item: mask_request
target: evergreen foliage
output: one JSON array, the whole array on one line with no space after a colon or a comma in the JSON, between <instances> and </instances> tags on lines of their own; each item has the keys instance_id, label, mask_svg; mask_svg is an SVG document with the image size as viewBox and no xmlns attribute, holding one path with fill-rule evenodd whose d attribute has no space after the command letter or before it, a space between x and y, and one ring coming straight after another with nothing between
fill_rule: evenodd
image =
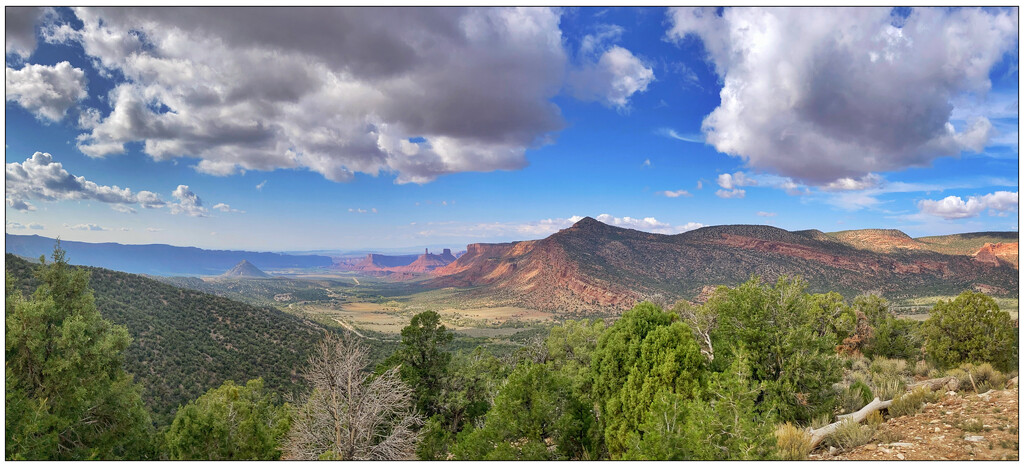
<instances>
[{"instance_id":1,"label":"evergreen foliage","mask_svg":"<svg viewBox=\"0 0 1024 467\"><path fill-rule=\"evenodd\" d=\"M146 459L152 456L152 423L140 396L141 388L123 368L124 352L130 341L127 330L102 318L96 307L87 272L69 266L58 242L49 264L42 258L35 277L39 285L29 300L23 298L11 275L6 275L5 364L6 395L5 454L6 459L57 460L106 459Z\"/></svg>"},{"instance_id":2,"label":"evergreen foliage","mask_svg":"<svg viewBox=\"0 0 1024 467\"><path fill-rule=\"evenodd\" d=\"M278 460L281 456L280 442L289 429L291 408L289 404L279 405L275 403L276 395L265 391L262 379L247 381L246 386L240 386L229 380L179 409L165 437L169 457L173 460Z\"/></svg>"},{"instance_id":3,"label":"evergreen foliage","mask_svg":"<svg viewBox=\"0 0 1024 467\"><path fill-rule=\"evenodd\" d=\"M950 368L964 362L977 363L986 362L1003 371L1008 371L1016 367L1018 351L1018 337L1009 314L1001 310L993 299L983 294L971 291L964 291L955 300L947 301L940 300L933 309L930 318L924 323L925 349L929 358L942 368Z\"/></svg>"}]
</instances>

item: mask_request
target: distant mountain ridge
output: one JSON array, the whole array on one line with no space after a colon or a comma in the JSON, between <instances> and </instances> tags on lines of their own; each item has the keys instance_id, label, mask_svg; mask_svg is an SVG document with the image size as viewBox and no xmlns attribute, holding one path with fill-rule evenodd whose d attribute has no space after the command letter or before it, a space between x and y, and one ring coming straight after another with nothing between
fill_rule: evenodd
<instances>
[{"instance_id":1,"label":"distant mountain ridge","mask_svg":"<svg viewBox=\"0 0 1024 467\"><path fill-rule=\"evenodd\" d=\"M801 275L813 292L837 291L847 296L876 291L890 298L958 293L965 289L985 290L998 295L1017 295L1019 287L1016 268L1009 262L992 256L950 255L928 250L893 249L887 253L856 247L838 237L815 230L792 232L764 225L735 225L707 227L676 235L661 235L610 226L589 217L542 240L497 244L471 244L460 259L435 271L426 285L436 287L474 287L465 293L498 305L512 305L551 310L581 311L595 307L626 309L642 299L660 298L665 300L694 299L710 285L737 285L755 274L769 281L783 275ZM1011 234L1001 234L1007 241Z\"/></svg>"},{"instance_id":2,"label":"distant mountain ridge","mask_svg":"<svg viewBox=\"0 0 1024 467\"><path fill-rule=\"evenodd\" d=\"M356 271L376 275L395 275L401 277L411 277L418 274L427 273L456 261L457 257L453 254L449 248L443 248L441 255L429 253L429 249L425 249L422 255L389 255L369 253L362 260L355 262L347 262L335 263L336 269Z\"/></svg>"},{"instance_id":3,"label":"distant mountain ridge","mask_svg":"<svg viewBox=\"0 0 1024 467\"><path fill-rule=\"evenodd\" d=\"M275 253L240 251L208 250L192 247L180 247L160 244L132 245L113 243L92 243L62 240L61 245L75 264L98 267L139 274L164 275L219 275L244 259L268 269L329 267L332 263L331 257L312 255L287 255ZM5 252L32 258L52 254L55 239L33 235L29 236L6 234Z\"/></svg>"}]
</instances>

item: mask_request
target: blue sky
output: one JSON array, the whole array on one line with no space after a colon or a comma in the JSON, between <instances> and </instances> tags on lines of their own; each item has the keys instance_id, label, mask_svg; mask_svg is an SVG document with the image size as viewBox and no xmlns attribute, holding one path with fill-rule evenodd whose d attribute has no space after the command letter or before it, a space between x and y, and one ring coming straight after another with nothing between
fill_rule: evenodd
<instances>
[{"instance_id":1,"label":"blue sky","mask_svg":"<svg viewBox=\"0 0 1024 467\"><path fill-rule=\"evenodd\" d=\"M497 9L102 9L7 9L6 89L6 232L93 242L162 243L224 249L287 250L393 248L542 238L586 215L620 226L674 234L709 224L768 224L787 229L898 228L913 236L1018 228L1018 14L1016 9L673 9L657 8Z\"/></svg>"}]
</instances>

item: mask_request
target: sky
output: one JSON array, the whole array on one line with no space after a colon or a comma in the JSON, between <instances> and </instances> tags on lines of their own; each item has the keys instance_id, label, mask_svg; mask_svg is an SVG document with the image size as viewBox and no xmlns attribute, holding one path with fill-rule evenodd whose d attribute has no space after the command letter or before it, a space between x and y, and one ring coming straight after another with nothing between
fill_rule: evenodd
<instances>
[{"instance_id":1,"label":"sky","mask_svg":"<svg viewBox=\"0 0 1024 467\"><path fill-rule=\"evenodd\" d=\"M543 238L588 215L611 225L669 234L720 224L766 224L790 230L900 229L912 236L1018 229L1018 9L876 8L230 8L6 8L6 12L6 232L90 242L148 243L269 251L391 249Z\"/></svg>"}]
</instances>

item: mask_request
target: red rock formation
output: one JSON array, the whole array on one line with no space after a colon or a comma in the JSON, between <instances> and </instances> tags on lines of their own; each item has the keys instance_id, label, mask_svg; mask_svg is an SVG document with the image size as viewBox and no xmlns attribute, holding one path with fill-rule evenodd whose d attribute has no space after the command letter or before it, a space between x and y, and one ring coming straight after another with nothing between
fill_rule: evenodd
<instances>
[{"instance_id":1,"label":"red rock formation","mask_svg":"<svg viewBox=\"0 0 1024 467\"><path fill-rule=\"evenodd\" d=\"M1001 261L1011 264L1018 269L1019 243L986 243L973 255L975 261L994 266L999 266Z\"/></svg>"}]
</instances>

